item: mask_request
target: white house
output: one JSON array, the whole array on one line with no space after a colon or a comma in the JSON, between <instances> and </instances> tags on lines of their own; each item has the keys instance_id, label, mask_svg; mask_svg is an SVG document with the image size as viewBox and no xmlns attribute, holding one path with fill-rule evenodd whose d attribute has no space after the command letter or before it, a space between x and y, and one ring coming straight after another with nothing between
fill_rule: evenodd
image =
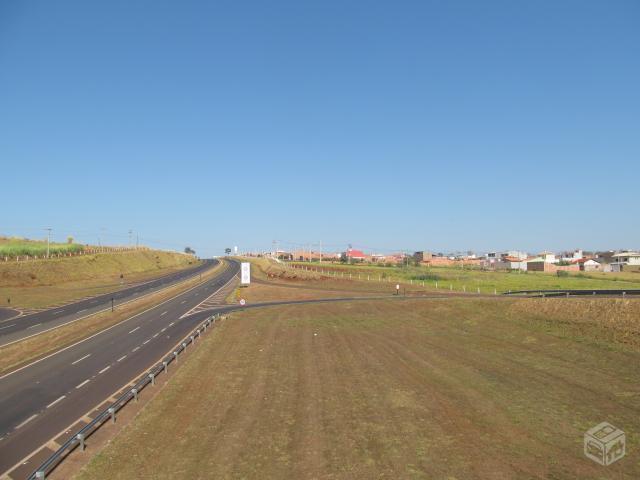
<instances>
[{"instance_id":1,"label":"white house","mask_svg":"<svg viewBox=\"0 0 640 480\"><path fill-rule=\"evenodd\" d=\"M585 271L601 271L603 270L602 265L598 262L592 259L586 259L588 260L580 259L578 261L580 268L580 270Z\"/></svg>"},{"instance_id":2,"label":"white house","mask_svg":"<svg viewBox=\"0 0 640 480\"><path fill-rule=\"evenodd\" d=\"M555 254L551 252L545 251L541 253L540 253L538 257L539 259L545 263L558 263L559 260L557 259Z\"/></svg>"},{"instance_id":3,"label":"white house","mask_svg":"<svg viewBox=\"0 0 640 480\"><path fill-rule=\"evenodd\" d=\"M634 252L627 251L623 252L617 253L612 256L612 261L610 265L611 272L616 272L623 271L624 268L628 266L640 266L640 253Z\"/></svg>"},{"instance_id":4,"label":"white house","mask_svg":"<svg viewBox=\"0 0 640 480\"><path fill-rule=\"evenodd\" d=\"M562 257L562 261L572 261L577 260L583 258L583 250L579 249L572 252L567 252L563 253Z\"/></svg>"}]
</instances>

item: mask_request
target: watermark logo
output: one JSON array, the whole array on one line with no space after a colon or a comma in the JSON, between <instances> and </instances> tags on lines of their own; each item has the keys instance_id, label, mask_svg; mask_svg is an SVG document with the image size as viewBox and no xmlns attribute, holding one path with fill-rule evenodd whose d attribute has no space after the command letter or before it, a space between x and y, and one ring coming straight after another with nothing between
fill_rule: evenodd
<instances>
[{"instance_id":1,"label":"watermark logo","mask_svg":"<svg viewBox=\"0 0 640 480\"><path fill-rule=\"evenodd\" d=\"M587 457L604 466L609 465L621 459L625 454L626 442L625 433L607 422L603 422L598 425L588 430L584 436L584 452Z\"/></svg>"}]
</instances>

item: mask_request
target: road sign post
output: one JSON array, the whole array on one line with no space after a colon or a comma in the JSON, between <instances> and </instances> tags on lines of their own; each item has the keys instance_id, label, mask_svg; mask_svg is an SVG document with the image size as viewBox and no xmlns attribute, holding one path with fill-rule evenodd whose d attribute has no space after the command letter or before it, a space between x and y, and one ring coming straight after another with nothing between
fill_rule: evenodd
<instances>
[{"instance_id":1,"label":"road sign post","mask_svg":"<svg viewBox=\"0 0 640 480\"><path fill-rule=\"evenodd\" d=\"M241 285L249 285L250 283L250 268L251 264L248 262L242 262L241 265Z\"/></svg>"}]
</instances>

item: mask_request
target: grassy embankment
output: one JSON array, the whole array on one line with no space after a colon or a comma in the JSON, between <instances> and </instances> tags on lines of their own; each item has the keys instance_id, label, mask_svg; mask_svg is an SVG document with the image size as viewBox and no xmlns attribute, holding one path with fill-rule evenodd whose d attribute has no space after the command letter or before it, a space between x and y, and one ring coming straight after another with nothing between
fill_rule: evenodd
<instances>
[{"instance_id":1,"label":"grassy embankment","mask_svg":"<svg viewBox=\"0 0 640 480\"><path fill-rule=\"evenodd\" d=\"M293 265L315 269L320 269L341 275L351 274L351 278L366 281L368 275L370 283L391 282L412 283L434 290L437 282L440 290L452 288L456 291L462 291L464 286L467 292L477 292L478 287L482 293L486 293L543 289L640 289L640 273L634 272L609 273L595 272L569 272L568 276L559 277L555 274L542 272L527 272L485 271L477 268L429 267L423 266L395 267L385 267L366 264L352 264L302 263L294 262Z\"/></svg>"},{"instance_id":2,"label":"grassy embankment","mask_svg":"<svg viewBox=\"0 0 640 480\"><path fill-rule=\"evenodd\" d=\"M75 322L4 347L0 348L0 374L5 373L66 346L88 337L103 329L116 324L187 290L219 273L221 268L228 268L228 264L218 265L202 274L202 280L198 277L192 278L152 294L150 294L117 307L114 312L106 311L91 315Z\"/></svg>"},{"instance_id":3,"label":"grassy embankment","mask_svg":"<svg viewBox=\"0 0 640 480\"><path fill-rule=\"evenodd\" d=\"M277 307L236 313L205 339L157 397L78 475L78 479L175 478L413 478L490 479L533 478L634 479L640 477L639 449L640 433L640 302L610 299L501 300L473 299L411 299ZM627 433L627 457L608 467L598 465L583 456L583 433L605 419Z\"/></svg>"},{"instance_id":4,"label":"grassy embankment","mask_svg":"<svg viewBox=\"0 0 640 480\"><path fill-rule=\"evenodd\" d=\"M177 253L148 250L85 255L74 257L65 257L33 262L0 262L0 306L9 306L21 309L39 308L66 303L81 298L120 289L124 285L143 281L178 270L194 266L197 262L193 257Z\"/></svg>"}]
</instances>

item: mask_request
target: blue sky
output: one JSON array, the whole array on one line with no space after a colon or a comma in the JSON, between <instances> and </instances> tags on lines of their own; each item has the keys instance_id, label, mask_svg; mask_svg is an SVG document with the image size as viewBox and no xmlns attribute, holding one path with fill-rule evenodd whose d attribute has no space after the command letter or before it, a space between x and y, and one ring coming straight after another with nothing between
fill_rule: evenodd
<instances>
[{"instance_id":1,"label":"blue sky","mask_svg":"<svg viewBox=\"0 0 640 480\"><path fill-rule=\"evenodd\" d=\"M5 1L0 4L0 233L42 237L48 225L59 240L71 234L83 242L96 243L101 231L109 243L126 243L129 228L145 243L170 249L190 245L203 255L219 254L225 246L239 245L241 249L268 249L273 240L343 247L348 243L378 250L429 249L436 251L509 249L640 248L638 169L640 151L640 4L636 1L549 1L283 2L160 2Z\"/></svg>"}]
</instances>

